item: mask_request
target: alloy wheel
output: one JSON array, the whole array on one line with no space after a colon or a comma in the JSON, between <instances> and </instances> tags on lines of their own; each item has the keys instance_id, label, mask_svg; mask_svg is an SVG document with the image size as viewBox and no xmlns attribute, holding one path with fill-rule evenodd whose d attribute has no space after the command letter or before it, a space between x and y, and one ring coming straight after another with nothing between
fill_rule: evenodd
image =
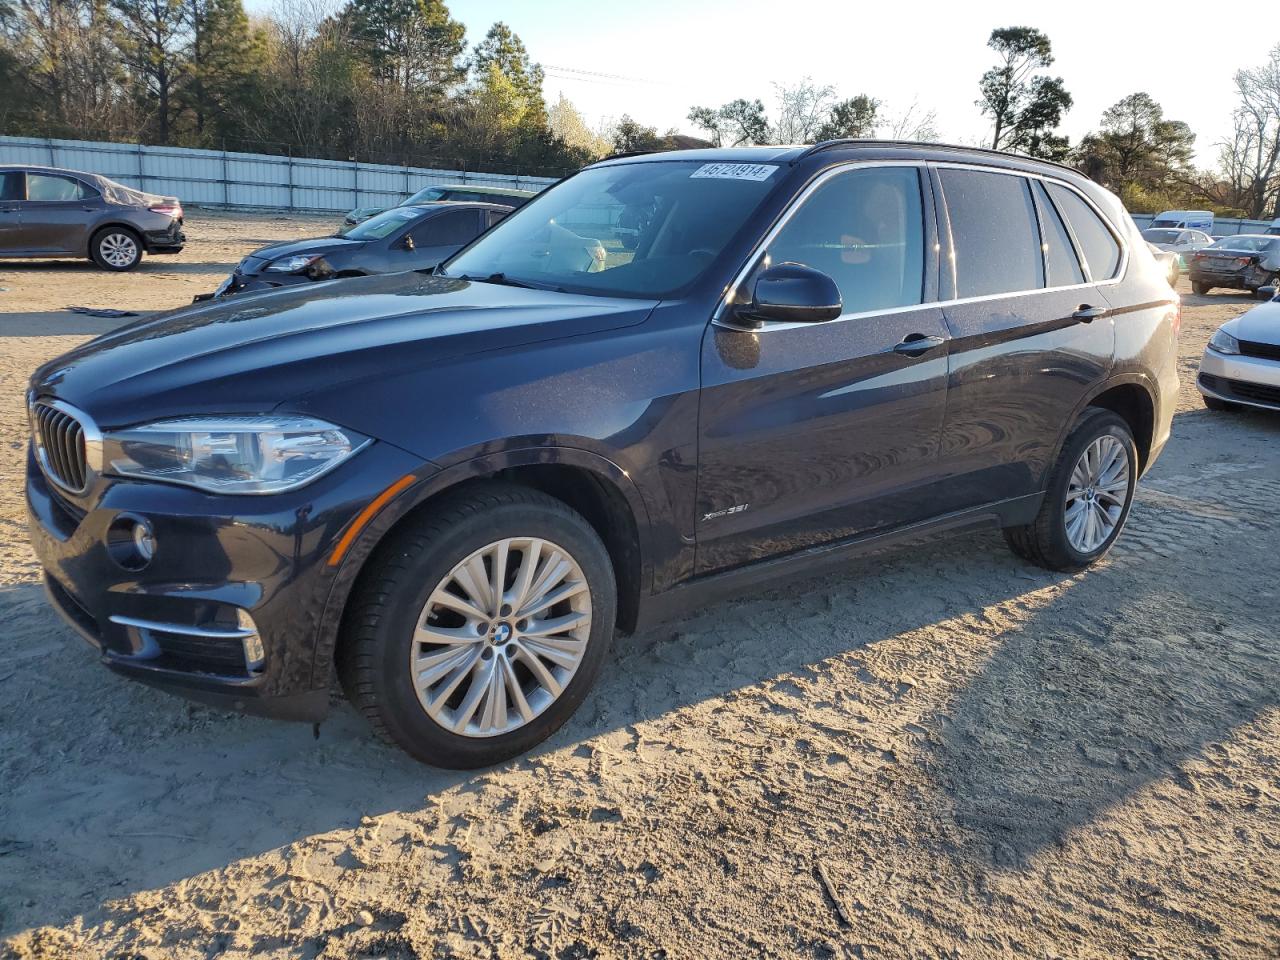
<instances>
[{"instance_id":1,"label":"alloy wheel","mask_svg":"<svg viewBox=\"0 0 1280 960\"><path fill-rule=\"evenodd\" d=\"M112 266L119 268L128 267L134 263L138 254L137 244L133 237L123 233L112 233L103 237L99 243L99 251L102 259Z\"/></svg>"},{"instance_id":2,"label":"alloy wheel","mask_svg":"<svg viewBox=\"0 0 1280 960\"><path fill-rule=\"evenodd\" d=\"M536 538L507 538L486 545L458 563L432 591L417 620L409 664L420 705L435 722L452 733L470 737L491 737L509 733L529 723L558 699L582 663L591 630L591 592L582 569L567 550L549 541Z\"/></svg>"},{"instance_id":3,"label":"alloy wheel","mask_svg":"<svg viewBox=\"0 0 1280 960\"><path fill-rule=\"evenodd\" d=\"M1070 545L1081 554L1089 554L1099 549L1112 536L1122 519L1129 496L1130 465L1127 452L1120 440L1109 434L1097 438L1086 447L1071 474L1064 499L1066 535Z\"/></svg>"}]
</instances>

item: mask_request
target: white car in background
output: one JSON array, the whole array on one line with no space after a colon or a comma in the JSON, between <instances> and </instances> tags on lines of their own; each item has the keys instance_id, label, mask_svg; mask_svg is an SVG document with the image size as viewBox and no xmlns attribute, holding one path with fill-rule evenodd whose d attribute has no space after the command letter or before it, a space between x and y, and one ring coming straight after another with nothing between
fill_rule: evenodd
<instances>
[{"instance_id":1,"label":"white car in background","mask_svg":"<svg viewBox=\"0 0 1280 960\"><path fill-rule=\"evenodd\" d=\"M1142 231L1143 239L1160 249L1182 257L1210 246L1214 241L1208 233L1200 230L1150 227Z\"/></svg>"},{"instance_id":2,"label":"white car in background","mask_svg":"<svg viewBox=\"0 0 1280 960\"><path fill-rule=\"evenodd\" d=\"M1249 407L1280 411L1280 296L1274 287L1260 288L1259 293L1269 293L1268 301L1223 324L1211 338L1201 360L1197 384L1208 409L1226 411Z\"/></svg>"}]
</instances>

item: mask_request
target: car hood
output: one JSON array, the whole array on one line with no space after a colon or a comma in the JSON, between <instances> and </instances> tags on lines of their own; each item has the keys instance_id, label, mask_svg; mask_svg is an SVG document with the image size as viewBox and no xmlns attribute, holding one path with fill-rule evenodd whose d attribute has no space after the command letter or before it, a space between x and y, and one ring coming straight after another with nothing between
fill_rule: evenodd
<instances>
[{"instance_id":1,"label":"car hood","mask_svg":"<svg viewBox=\"0 0 1280 960\"><path fill-rule=\"evenodd\" d=\"M265 261L271 261L284 257L305 254L326 254L341 250L352 250L364 245L367 241L343 237L329 236L273 244L262 247L249 254L249 258Z\"/></svg>"},{"instance_id":2,"label":"car hood","mask_svg":"<svg viewBox=\"0 0 1280 960\"><path fill-rule=\"evenodd\" d=\"M1280 345L1280 301L1271 300L1253 308L1241 316L1223 325L1225 331L1238 339L1253 342Z\"/></svg>"},{"instance_id":3,"label":"car hood","mask_svg":"<svg viewBox=\"0 0 1280 960\"><path fill-rule=\"evenodd\" d=\"M423 369L459 356L639 324L649 315L657 301L592 297L471 282L411 272L346 279L211 302L152 317L111 332L43 365L32 377L32 387L39 395L54 395L86 411L101 427L115 427L147 420L188 414L266 412L312 392Z\"/></svg>"}]
</instances>

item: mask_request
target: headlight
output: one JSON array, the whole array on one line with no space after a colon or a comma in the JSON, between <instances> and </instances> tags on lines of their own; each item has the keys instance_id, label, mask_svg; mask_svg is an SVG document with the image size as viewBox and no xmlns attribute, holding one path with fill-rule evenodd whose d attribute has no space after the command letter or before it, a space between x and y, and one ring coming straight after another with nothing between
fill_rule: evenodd
<instances>
[{"instance_id":1,"label":"headlight","mask_svg":"<svg viewBox=\"0 0 1280 960\"><path fill-rule=\"evenodd\" d=\"M1219 328L1213 335L1208 343L1208 347L1218 353L1229 355L1236 355L1240 353L1239 341L1233 336Z\"/></svg>"},{"instance_id":2,"label":"headlight","mask_svg":"<svg viewBox=\"0 0 1280 960\"><path fill-rule=\"evenodd\" d=\"M211 493L273 494L301 487L331 470L371 442L369 438L326 422L298 415L194 417L165 420L108 433L104 437L104 470L114 475L193 486Z\"/></svg>"},{"instance_id":3,"label":"headlight","mask_svg":"<svg viewBox=\"0 0 1280 960\"><path fill-rule=\"evenodd\" d=\"M314 262L321 259L321 255L298 255L271 262L265 269L269 272L291 273L301 271Z\"/></svg>"}]
</instances>

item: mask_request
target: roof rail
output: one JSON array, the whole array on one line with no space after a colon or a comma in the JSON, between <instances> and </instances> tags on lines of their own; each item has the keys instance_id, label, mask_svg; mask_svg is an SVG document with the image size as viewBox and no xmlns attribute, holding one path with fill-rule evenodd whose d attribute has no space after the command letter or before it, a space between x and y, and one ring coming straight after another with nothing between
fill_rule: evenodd
<instances>
[{"instance_id":1,"label":"roof rail","mask_svg":"<svg viewBox=\"0 0 1280 960\"><path fill-rule=\"evenodd\" d=\"M1059 162L995 149L937 142L869 139L859 138L839 138L820 142L811 146L792 161L794 163L823 150L841 146L886 146L921 147L971 153L976 153L1030 160L1061 168L1083 176L1080 170Z\"/></svg>"}]
</instances>

